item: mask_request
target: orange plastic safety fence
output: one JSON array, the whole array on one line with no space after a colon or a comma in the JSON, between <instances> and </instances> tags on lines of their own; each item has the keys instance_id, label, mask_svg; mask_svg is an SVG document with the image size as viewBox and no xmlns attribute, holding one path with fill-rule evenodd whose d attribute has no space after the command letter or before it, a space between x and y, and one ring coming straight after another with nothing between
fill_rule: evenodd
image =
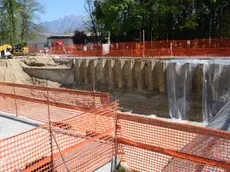
<instances>
[{"instance_id":1,"label":"orange plastic safety fence","mask_svg":"<svg viewBox=\"0 0 230 172\"><path fill-rule=\"evenodd\" d=\"M114 147L114 140L104 139L103 141L99 140L89 143L86 144L79 148L75 149L69 153L64 155L64 159L66 160L68 169L71 171L75 171L84 172L89 171L89 172L93 171L102 166L111 160L115 154ZM56 172L57 171L67 171L66 167L64 166L63 161L61 158L57 158L59 159L55 159L55 163L54 163Z\"/></svg>"},{"instance_id":2,"label":"orange plastic safety fence","mask_svg":"<svg viewBox=\"0 0 230 172\"><path fill-rule=\"evenodd\" d=\"M88 110L95 109L109 102L109 96L103 93L82 91L77 91L65 89L51 88L34 86L18 84L4 83L0 83L0 110L6 112L18 115L19 116L23 116L39 121L44 122L48 122L48 104L50 107L50 116L52 121L61 121L69 118L77 114L88 111Z\"/></svg>"},{"instance_id":3,"label":"orange plastic safety fence","mask_svg":"<svg viewBox=\"0 0 230 172\"><path fill-rule=\"evenodd\" d=\"M109 54L106 54L106 56L119 57L146 57L169 56L230 56L230 38L205 38L207 39L183 40L166 40L142 42L118 42L110 44L110 49ZM97 45L96 44L92 45L66 45L59 47L53 47L49 48L49 54L64 54L72 56L88 57L91 56L102 56L102 52L103 52L101 44ZM40 52L46 51L45 50L41 50L34 47L30 46L31 51Z\"/></svg>"},{"instance_id":4,"label":"orange plastic safety fence","mask_svg":"<svg viewBox=\"0 0 230 172\"><path fill-rule=\"evenodd\" d=\"M14 171L21 171L25 170L29 168L35 164L50 156L51 152L50 139L50 134L48 130L44 128L48 127L45 125L29 131L13 137L5 139L0 141L0 171L9 171L7 172ZM36 170L39 171L49 171L51 168L51 163L50 161L40 166L40 170Z\"/></svg>"},{"instance_id":5,"label":"orange plastic safety fence","mask_svg":"<svg viewBox=\"0 0 230 172\"><path fill-rule=\"evenodd\" d=\"M60 171L67 171L67 169L70 171L92 171L98 168L108 162L114 157L115 153L115 144L114 144L116 120L117 107L117 103L112 103L87 113L80 114L69 119L63 121L58 124L53 124L52 130L57 141L54 145L54 153L57 153L54 159L55 170ZM57 146L61 150L61 154L58 156L58 151ZM55 141L52 142L55 143Z\"/></svg>"},{"instance_id":6,"label":"orange plastic safety fence","mask_svg":"<svg viewBox=\"0 0 230 172\"><path fill-rule=\"evenodd\" d=\"M46 123L40 127L10 138L6 139L0 141L0 147L1 171L49 171L53 169L56 171L92 171L100 167L112 159L115 155L118 146L118 153L121 160L126 161L133 171L225 171L230 170L230 133L221 131L177 123L173 123L141 116L126 114L121 113L117 115L118 106L116 102L113 103L109 102L109 95L101 93L69 90L5 83L0 83L0 110L4 112L13 113ZM118 140L116 141L116 133L119 135ZM50 117L51 123L47 123Z\"/></svg>"},{"instance_id":7,"label":"orange plastic safety fence","mask_svg":"<svg viewBox=\"0 0 230 172\"><path fill-rule=\"evenodd\" d=\"M205 171L223 171L230 170L230 133L211 129L207 129L184 124L165 122L165 121L133 115L125 114L118 114L118 119L120 127L119 134L119 150L118 148L119 155L122 160L127 162L130 167L135 171L192 171L196 170Z\"/></svg>"},{"instance_id":8,"label":"orange plastic safety fence","mask_svg":"<svg viewBox=\"0 0 230 172\"><path fill-rule=\"evenodd\" d=\"M3 106L0 106L2 111L6 112L7 99L15 101L15 110L17 115L24 116L37 121L47 122L51 119L50 123L47 123L27 132L0 141L0 149L1 171L75 171L93 171L110 161L115 155L115 137L116 119L118 106L116 102L110 103L107 95L94 92L74 91L41 87L5 83L1 83L0 92L1 102L4 102ZM88 110L82 111L78 111L77 105L84 106L88 102ZM62 96L55 98L56 91ZM80 98L83 94L85 98L81 103ZM93 105L87 100L92 97ZM66 95L69 99L65 99ZM47 97L50 96L51 100Z\"/></svg>"}]
</instances>

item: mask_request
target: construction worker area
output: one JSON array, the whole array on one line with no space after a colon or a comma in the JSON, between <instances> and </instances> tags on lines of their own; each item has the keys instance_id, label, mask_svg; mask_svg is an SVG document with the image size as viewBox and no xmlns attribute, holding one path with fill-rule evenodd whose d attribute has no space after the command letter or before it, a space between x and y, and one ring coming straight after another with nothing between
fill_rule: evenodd
<instances>
[{"instance_id":1,"label":"construction worker area","mask_svg":"<svg viewBox=\"0 0 230 172\"><path fill-rule=\"evenodd\" d=\"M53 88L7 83L0 83L0 111L9 114L15 114L17 118L22 116L40 123L38 126L30 130L11 137L5 138L0 141L0 157L1 161L0 168L1 172L20 171L76 171L80 172L91 171L95 171L112 160L115 160L111 164L113 170L121 162L125 162L131 171L139 172L150 171L228 171L230 170L230 133L228 132L173 122L167 122L163 120L136 115L122 113L118 111L119 104L115 101L111 101L109 95L104 93Z\"/></svg>"}]
</instances>

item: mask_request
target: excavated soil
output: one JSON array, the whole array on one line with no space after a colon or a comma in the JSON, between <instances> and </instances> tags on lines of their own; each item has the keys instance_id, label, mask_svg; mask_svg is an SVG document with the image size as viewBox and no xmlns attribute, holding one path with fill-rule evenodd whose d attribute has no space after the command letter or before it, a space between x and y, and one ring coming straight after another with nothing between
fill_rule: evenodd
<instances>
[{"instance_id":1,"label":"excavated soil","mask_svg":"<svg viewBox=\"0 0 230 172\"><path fill-rule=\"evenodd\" d=\"M44 86L55 87L64 87L83 90L92 90L94 85L90 84L76 85L73 84L69 86L63 86L63 83L55 82L49 80L41 79L29 75L22 69L26 67L50 68L55 67L60 68L69 68L73 65L71 59L53 56L35 56L37 57L32 57L12 59L8 59L0 60L0 82L7 82L25 84ZM132 89L116 89L110 90L101 86L96 85L95 88L98 91L106 92L110 93L112 99L120 100L120 110L124 112L130 112L134 113L167 118L170 118L169 114L167 94L160 94L159 92L149 91L143 91ZM193 105L194 106L191 112L191 121L201 121L202 114L201 107L197 106L202 103L199 101L198 103ZM30 94L27 96L34 96L46 99L45 95L41 92L33 92L27 93L22 91L23 94ZM72 104L79 103L83 100L81 97L81 101L72 99L72 97L68 95L64 96L66 101Z\"/></svg>"},{"instance_id":2,"label":"excavated soil","mask_svg":"<svg viewBox=\"0 0 230 172\"><path fill-rule=\"evenodd\" d=\"M0 62L0 82L7 82L23 84L28 84L44 86L56 87L60 87L61 83L49 81L49 80L40 79L30 76L25 72L24 73L23 67L27 66L36 67L52 67L61 66L66 67L70 65L69 61L59 61L57 57L55 60L55 57L49 56L35 56L37 57L32 57L13 59L1 59Z\"/></svg>"}]
</instances>

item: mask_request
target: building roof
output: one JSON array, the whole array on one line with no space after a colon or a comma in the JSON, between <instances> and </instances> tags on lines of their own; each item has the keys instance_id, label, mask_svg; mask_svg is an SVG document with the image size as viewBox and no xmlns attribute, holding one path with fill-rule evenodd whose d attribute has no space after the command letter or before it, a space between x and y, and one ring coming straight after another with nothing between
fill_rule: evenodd
<instances>
[{"instance_id":1,"label":"building roof","mask_svg":"<svg viewBox=\"0 0 230 172\"><path fill-rule=\"evenodd\" d=\"M30 40L27 42L29 45L36 44L47 44L47 39L56 39L67 38L71 38L71 40L74 35L74 33L66 34L60 34L50 33L46 32L48 33L38 33L35 38Z\"/></svg>"},{"instance_id":2,"label":"building roof","mask_svg":"<svg viewBox=\"0 0 230 172\"><path fill-rule=\"evenodd\" d=\"M71 34L53 34L48 37L48 39L53 38L72 38L74 35L74 33L69 33Z\"/></svg>"}]
</instances>

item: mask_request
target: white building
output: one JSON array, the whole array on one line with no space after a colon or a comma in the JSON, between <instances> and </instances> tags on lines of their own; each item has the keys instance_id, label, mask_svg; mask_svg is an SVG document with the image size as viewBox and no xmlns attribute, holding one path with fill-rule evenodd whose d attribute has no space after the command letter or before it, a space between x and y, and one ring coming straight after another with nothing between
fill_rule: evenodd
<instances>
[{"instance_id":1,"label":"white building","mask_svg":"<svg viewBox=\"0 0 230 172\"><path fill-rule=\"evenodd\" d=\"M61 34L45 33L39 33L35 38L27 42L28 45L31 45L37 47L35 48L40 48L51 47L53 42L62 41L66 44L65 45L73 44L73 39L74 33L72 34Z\"/></svg>"},{"instance_id":2,"label":"white building","mask_svg":"<svg viewBox=\"0 0 230 172\"><path fill-rule=\"evenodd\" d=\"M54 34L48 37L47 40L48 46L51 47L53 42L62 41L63 41L65 45L69 45L74 44L73 41L73 39L74 33L72 34Z\"/></svg>"}]
</instances>

